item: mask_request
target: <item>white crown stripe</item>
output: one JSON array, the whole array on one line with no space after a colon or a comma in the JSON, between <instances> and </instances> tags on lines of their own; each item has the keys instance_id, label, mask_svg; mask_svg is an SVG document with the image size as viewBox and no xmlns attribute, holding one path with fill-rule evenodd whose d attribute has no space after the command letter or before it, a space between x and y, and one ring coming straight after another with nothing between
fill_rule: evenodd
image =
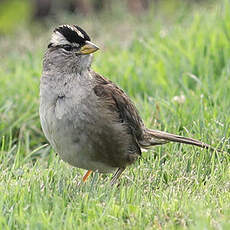
<instances>
[{"instance_id":1,"label":"white crown stripe","mask_svg":"<svg viewBox=\"0 0 230 230\"><path fill-rule=\"evenodd\" d=\"M58 45L71 44L60 32L56 31L52 34L51 42L50 40L50 42L55 45Z\"/></svg>"},{"instance_id":2,"label":"white crown stripe","mask_svg":"<svg viewBox=\"0 0 230 230\"><path fill-rule=\"evenodd\" d=\"M83 38L84 38L84 35L77 29L75 29L79 36Z\"/></svg>"}]
</instances>

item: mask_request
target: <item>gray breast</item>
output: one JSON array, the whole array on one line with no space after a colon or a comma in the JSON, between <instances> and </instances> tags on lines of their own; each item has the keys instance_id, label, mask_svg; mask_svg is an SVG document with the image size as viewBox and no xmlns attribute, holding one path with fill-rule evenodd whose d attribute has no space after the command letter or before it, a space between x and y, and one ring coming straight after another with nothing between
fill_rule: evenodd
<instances>
[{"instance_id":1,"label":"gray breast","mask_svg":"<svg viewBox=\"0 0 230 230\"><path fill-rule=\"evenodd\" d=\"M41 83L40 96L40 115L42 128L46 137L55 150L57 151L62 159L74 166L87 169L98 170L102 172L109 172L117 168L103 162L104 157L103 150L103 140L100 140L101 132L99 128L98 131L95 127L103 121L102 117L98 114L97 99L95 96L93 89L93 81L84 81L84 86L82 80L80 83L78 78L74 78L69 82L63 84L62 86L52 87L49 82L45 81L45 84ZM98 158L98 154L102 156L102 160Z\"/></svg>"},{"instance_id":2,"label":"gray breast","mask_svg":"<svg viewBox=\"0 0 230 230\"><path fill-rule=\"evenodd\" d=\"M127 130L127 126L116 120L118 116L110 111L106 105L96 96L93 89L96 85L89 72L88 73L74 76L73 75L63 78L56 79L48 78L41 82L41 91L40 114L42 127L45 134L50 143L59 154L62 159L74 166L86 169L97 170L100 172L110 172L119 167L124 167L128 164L132 163L137 157L134 153L131 158L130 152L135 152L130 150L134 141L132 135Z\"/></svg>"}]
</instances>

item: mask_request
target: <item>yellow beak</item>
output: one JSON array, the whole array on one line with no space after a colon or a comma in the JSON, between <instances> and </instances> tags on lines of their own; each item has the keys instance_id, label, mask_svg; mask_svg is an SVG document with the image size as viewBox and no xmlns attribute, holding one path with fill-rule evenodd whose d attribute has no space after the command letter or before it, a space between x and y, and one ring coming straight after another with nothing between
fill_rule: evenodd
<instances>
[{"instance_id":1,"label":"yellow beak","mask_svg":"<svg viewBox=\"0 0 230 230\"><path fill-rule=\"evenodd\" d=\"M85 45L83 45L80 49L79 54L89 54L95 52L100 48L93 43L89 41L87 41L86 40Z\"/></svg>"}]
</instances>

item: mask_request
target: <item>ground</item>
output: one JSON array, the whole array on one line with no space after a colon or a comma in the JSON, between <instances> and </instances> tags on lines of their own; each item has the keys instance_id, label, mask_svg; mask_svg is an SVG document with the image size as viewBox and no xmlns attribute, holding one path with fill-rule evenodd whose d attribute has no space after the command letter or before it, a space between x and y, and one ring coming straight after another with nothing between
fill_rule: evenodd
<instances>
[{"instance_id":1,"label":"ground","mask_svg":"<svg viewBox=\"0 0 230 230\"><path fill-rule=\"evenodd\" d=\"M150 229L230 229L230 157L228 153L218 153L173 143L145 152L140 160L126 170L119 181L119 185L111 187L109 183L112 175L93 174L85 184L80 182L85 170L74 168L63 162L49 146L41 130L38 113L39 101L39 82L42 66L41 61L54 24L47 30L38 26L29 33L26 28L18 30L15 35L0 37L1 58L0 77L0 195L0 229ZM93 68L121 86L134 101L147 127L162 130L195 138L211 144L228 152L229 147L230 121L230 6L226 0L216 5L212 5L207 8L188 10L186 14L180 13L171 20L151 13L139 18L125 17L122 12L120 21L110 21L110 16L106 15L86 21L79 19L77 23L90 32L93 42L101 46L101 51L95 54ZM74 22L75 18L70 18L66 21ZM125 18L125 23L120 23Z\"/></svg>"}]
</instances>

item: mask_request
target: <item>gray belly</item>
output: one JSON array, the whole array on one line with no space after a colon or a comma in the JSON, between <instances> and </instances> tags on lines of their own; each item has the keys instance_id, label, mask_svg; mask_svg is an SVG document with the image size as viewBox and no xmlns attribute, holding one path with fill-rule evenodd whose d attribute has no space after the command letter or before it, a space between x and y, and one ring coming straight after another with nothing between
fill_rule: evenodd
<instances>
[{"instance_id":1,"label":"gray belly","mask_svg":"<svg viewBox=\"0 0 230 230\"><path fill-rule=\"evenodd\" d=\"M101 131L95 129L97 123L100 123L100 117L96 117L97 112L96 104L89 107L84 101L78 104L77 103L71 104L72 98L64 98L56 101L56 103L50 106L45 105L47 104L41 102L40 109L40 116L42 128L47 139L63 160L76 167L77 167L89 170L97 170L100 172L113 172L118 167L111 166L105 155L111 153L104 153L103 140L102 140L96 136L100 136Z\"/></svg>"},{"instance_id":2,"label":"gray belly","mask_svg":"<svg viewBox=\"0 0 230 230\"><path fill-rule=\"evenodd\" d=\"M105 105L99 101L93 90L94 84L91 79L87 81L81 81L79 76L74 78L66 85L61 84L60 86L54 88L50 81L41 82L40 95L40 116L42 128L47 139L63 160L76 167L93 170L97 170L100 172L111 172L120 167L124 167L135 160L135 151L134 147L138 149L135 144L132 135L127 132L127 126L119 122L115 122L117 113L112 114Z\"/></svg>"}]
</instances>

